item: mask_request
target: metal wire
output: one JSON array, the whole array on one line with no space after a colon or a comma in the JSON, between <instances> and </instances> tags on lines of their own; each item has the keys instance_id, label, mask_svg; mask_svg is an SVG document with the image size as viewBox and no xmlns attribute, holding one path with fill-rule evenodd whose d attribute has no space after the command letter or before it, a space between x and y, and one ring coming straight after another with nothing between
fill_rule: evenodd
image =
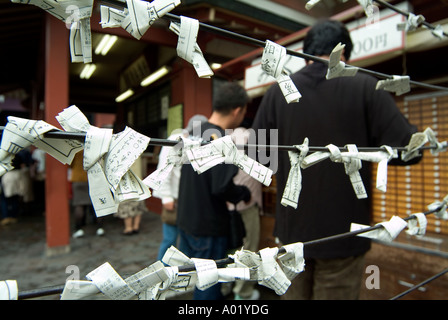
<instances>
[{"instance_id":1,"label":"metal wire","mask_svg":"<svg viewBox=\"0 0 448 320\"><path fill-rule=\"evenodd\" d=\"M303 242L304 249L308 246L317 245L328 242L353 237L357 235L382 228L384 228L381 224L377 224L377 225L363 229L358 230L344 233L310 241ZM18 297L19 300L35 298L40 297L62 293L65 285L60 285L56 286L48 287L19 292ZM229 257L224 259L214 260L218 268L224 268L228 265L234 263L234 260ZM179 272L183 273L195 271L195 265L185 265L183 266L179 266ZM428 215L437 212L442 209L444 204L442 204L436 208L427 211L422 214ZM406 221L416 218L412 215L408 217L402 219ZM278 253L285 253L286 251L284 247L280 247Z\"/></svg>"},{"instance_id":2,"label":"metal wire","mask_svg":"<svg viewBox=\"0 0 448 320\"><path fill-rule=\"evenodd\" d=\"M54 131L50 131L44 134L44 138L77 140L76 141L84 142L85 140L86 133L80 132ZM244 145L235 145L239 149L265 149L263 150L271 149L275 149L283 151L299 151L294 145L275 145L253 144L246 144ZM182 146L182 141L157 138L151 137L148 146L167 146L172 147L178 145ZM358 152L374 152L383 151L388 152L384 147L358 147ZM321 151L324 152L329 150L326 147L322 146L310 146L308 151L313 152ZM423 146L418 150L427 150L436 149L438 146ZM406 151L407 147L391 147L398 151ZM338 147L341 152L348 152L347 147ZM0 136L3 132L5 127L0 125ZM202 145L210 144L210 141L203 141Z\"/></svg>"},{"instance_id":3,"label":"metal wire","mask_svg":"<svg viewBox=\"0 0 448 320\"><path fill-rule=\"evenodd\" d=\"M448 268L446 268L446 269L435 275L410 288L407 290L389 299L391 300L395 300L399 299L404 296L417 289L440 277L446 273L448 272Z\"/></svg>"},{"instance_id":4,"label":"metal wire","mask_svg":"<svg viewBox=\"0 0 448 320\"><path fill-rule=\"evenodd\" d=\"M241 41L245 43L264 48L266 46L266 42L231 31L207 24L199 22L200 29L216 34L222 35L232 39ZM297 52L289 49L285 49L287 54L316 62L327 64L328 66L329 60L325 59L301 52ZM371 75L377 78L386 79L393 79L393 75L390 75L375 71L359 67L356 67L360 72ZM448 88L416 81L410 80L410 84L416 86L433 90L444 91L448 91ZM126 3L116 0L102 0L100 1L122 9L126 7ZM163 19L176 22L180 22L180 16L171 13L167 13L161 17ZM348 63L346 67L352 67Z\"/></svg>"}]
</instances>

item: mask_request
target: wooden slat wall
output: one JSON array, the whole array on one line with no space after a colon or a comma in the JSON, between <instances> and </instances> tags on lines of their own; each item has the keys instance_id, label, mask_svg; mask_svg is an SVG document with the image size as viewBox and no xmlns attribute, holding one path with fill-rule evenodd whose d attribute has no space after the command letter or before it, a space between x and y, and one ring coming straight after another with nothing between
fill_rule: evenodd
<instances>
[{"instance_id":1,"label":"wooden slat wall","mask_svg":"<svg viewBox=\"0 0 448 320\"><path fill-rule=\"evenodd\" d=\"M388 166L388 175L387 192L383 193L373 188L372 195L373 199L372 214L374 223L386 221L394 215L398 215L403 218L410 214L427 210L427 205L443 199L448 193L448 152L439 153L436 157L426 150L423 159L419 164L401 167ZM405 101L397 101L397 105L410 122L418 127L420 132L430 126L436 134L438 141L448 141L448 96L443 96ZM427 233L448 235L448 221L444 221L433 215L428 215ZM376 164L372 168L373 187L376 182Z\"/></svg>"}]
</instances>

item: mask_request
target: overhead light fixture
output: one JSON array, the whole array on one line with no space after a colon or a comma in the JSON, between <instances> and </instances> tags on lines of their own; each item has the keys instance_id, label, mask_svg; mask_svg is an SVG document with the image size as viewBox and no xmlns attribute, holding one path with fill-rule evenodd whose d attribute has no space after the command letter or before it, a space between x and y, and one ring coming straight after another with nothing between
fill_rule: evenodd
<instances>
[{"instance_id":1,"label":"overhead light fixture","mask_svg":"<svg viewBox=\"0 0 448 320\"><path fill-rule=\"evenodd\" d=\"M80 78L83 79L89 79L92 75L93 73L96 69L96 65L94 64L85 64L85 65L80 74Z\"/></svg>"},{"instance_id":2,"label":"overhead light fixture","mask_svg":"<svg viewBox=\"0 0 448 320\"><path fill-rule=\"evenodd\" d=\"M218 63L212 63L211 65L211 69L213 69L213 70L221 68L222 64Z\"/></svg>"},{"instance_id":3,"label":"overhead light fixture","mask_svg":"<svg viewBox=\"0 0 448 320\"><path fill-rule=\"evenodd\" d=\"M169 73L170 69L169 67L165 66L162 67L141 81L140 85L144 87L147 86L156 81L164 76Z\"/></svg>"},{"instance_id":4,"label":"overhead light fixture","mask_svg":"<svg viewBox=\"0 0 448 320\"><path fill-rule=\"evenodd\" d=\"M128 89L128 90L122 93L118 96L116 97L115 101L118 103L123 101L127 99L133 95L134 93L135 92L131 89Z\"/></svg>"},{"instance_id":5,"label":"overhead light fixture","mask_svg":"<svg viewBox=\"0 0 448 320\"><path fill-rule=\"evenodd\" d=\"M100 54L104 56L106 55L115 43L117 41L118 37L114 35L105 34L102 38L95 50L95 54L100 55Z\"/></svg>"}]
</instances>

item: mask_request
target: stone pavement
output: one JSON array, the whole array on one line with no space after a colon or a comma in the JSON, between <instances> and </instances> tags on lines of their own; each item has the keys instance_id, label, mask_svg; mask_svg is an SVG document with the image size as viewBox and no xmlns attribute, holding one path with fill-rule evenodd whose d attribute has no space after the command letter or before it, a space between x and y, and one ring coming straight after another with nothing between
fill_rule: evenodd
<instances>
[{"instance_id":1,"label":"stone pavement","mask_svg":"<svg viewBox=\"0 0 448 320\"><path fill-rule=\"evenodd\" d=\"M43 216L21 216L16 224L0 228L0 280L17 280L19 292L53 286L63 285L72 272L66 267L77 266L80 274L80 279L85 279L85 275L105 262L109 262L116 271L124 277L137 272L156 261L159 247L162 237L162 226L159 215L150 212L143 215L139 233L131 236L122 236L123 224L122 220L111 216L105 216L103 225L106 234L100 237L96 235L96 225L89 221L85 229L85 236L81 238L70 238L70 252L50 257L46 256L45 220ZM261 299L278 299L274 292L258 285L261 295ZM34 298L41 300L59 300L58 294L44 297ZM192 299L192 294L187 293L171 299ZM228 299L233 298L231 294Z\"/></svg>"}]
</instances>

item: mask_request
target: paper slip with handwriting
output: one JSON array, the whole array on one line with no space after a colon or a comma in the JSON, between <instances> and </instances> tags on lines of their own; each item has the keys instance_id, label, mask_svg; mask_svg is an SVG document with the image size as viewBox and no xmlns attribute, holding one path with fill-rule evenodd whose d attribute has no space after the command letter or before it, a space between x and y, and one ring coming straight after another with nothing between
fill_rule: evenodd
<instances>
[{"instance_id":1,"label":"paper slip with handwriting","mask_svg":"<svg viewBox=\"0 0 448 320\"><path fill-rule=\"evenodd\" d=\"M151 2L144 1L138 0L126 0L128 11L129 9L129 15L132 26L137 39L140 39L149 28L154 22L156 20L161 17L166 13L170 11L180 4L182 2L179 0L155 0Z\"/></svg>"},{"instance_id":2,"label":"paper slip with handwriting","mask_svg":"<svg viewBox=\"0 0 448 320\"><path fill-rule=\"evenodd\" d=\"M308 146L309 142L308 138L305 138L304 143L298 146L294 146L300 151L298 152L292 151L288 151L289 156L290 160L291 166L288 176L287 182L282 196L281 203L284 206L290 206L296 209L298 204L298 201L302 187L302 182L301 165L308 152L309 148Z\"/></svg>"},{"instance_id":3,"label":"paper slip with handwriting","mask_svg":"<svg viewBox=\"0 0 448 320\"><path fill-rule=\"evenodd\" d=\"M422 236L426 234L427 220L426 215L422 213L417 213L410 215L415 218L408 220L408 230L406 230L406 233L410 235Z\"/></svg>"},{"instance_id":4,"label":"paper slip with handwriting","mask_svg":"<svg viewBox=\"0 0 448 320\"><path fill-rule=\"evenodd\" d=\"M191 148L185 151L188 158L195 171L199 173L203 173L214 166L223 162L231 163L239 167L243 171L258 181L268 186L272 180L272 170L262 165L250 158L245 154L240 154L230 135L217 139L213 140L211 143L198 147Z\"/></svg>"},{"instance_id":5,"label":"paper slip with handwriting","mask_svg":"<svg viewBox=\"0 0 448 320\"><path fill-rule=\"evenodd\" d=\"M374 230L359 234L357 236L380 240L384 241L389 242L393 241L398 235L407 225L406 221L401 218L397 216L393 216L390 220L391 221L383 222L376 225L383 225L383 228L376 229ZM352 223L351 226L350 231L355 231L371 227L362 224Z\"/></svg>"},{"instance_id":6,"label":"paper slip with handwriting","mask_svg":"<svg viewBox=\"0 0 448 320\"><path fill-rule=\"evenodd\" d=\"M286 292L289 287L291 283L277 262L276 257L278 252L278 248L266 248L259 251L260 256L262 261L259 270L259 278L258 283L271 289L274 290L277 295L282 295Z\"/></svg>"},{"instance_id":7,"label":"paper slip with handwriting","mask_svg":"<svg viewBox=\"0 0 448 320\"><path fill-rule=\"evenodd\" d=\"M168 279L168 274L162 262L156 260L156 262L140 271L129 277L125 279L125 281L129 287L133 290L138 293L142 292L148 288L151 287Z\"/></svg>"},{"instance_id":8,"label":"paper slip with handwriting","mask_svg":"<svg viewBox=\"0 0 448 320\"><path fill-rule=\"evenodd\" d=\"M86 275L86 278L92 281L98 288L102 292L111 299L116 300L128 300L136 296L137 294L121 277L110 264L107 262L97 268Z\"/></svg>"},{"instance_id":9,"label":"paper slip with handwriting","mask_svg":"<svg viewBox=\"0 0 448 320\"><path fill-rule=\"evenodd\" d=\"M41 120L38 121L9 116L7 125L3 129L0 156L0 175L11 169L10 162L13 156L23 149L31 145L43 150L64 164L71 163L75 154L84 147L80 141L44 138L44 134L49 131L56 130L60 131L59 129Z\"/></svg>"},{"instance_id":10,"label":"paper slip with handwriting","mask_svg":"<svg viewBox=\"0 0 448 320\"><path fill-rule=\"evenodd\" d=\"M394 75L392 79L387 79L378 81L376 87L377 90L381 89L395 93L397 96L401 95L410 91L410 77L408 76L398 76Z\"/></svg>"},{"instance_id":11,"label":"paper slip with handwriting","mask_svg":"<svg viewBox=\"0 0 448 320\"><path fill-rule=\"evenodd\" d=\"M150 138L143 135L128 127L126 127L124 131L113 135L109 150L109 151L104 158L104 168L106 177L110 186L115 192L121 179L134 163L146 149L149 143Z\"/></svg>"},{"instance_id":12,"label":"paper slip with handwriting","mask_svg":"<svg viewBox=\"0 0 448 320\"><path fill-rule=\"evenodd\" d=\"M300 92L298 90L290 78L284 67L287 57L286 48L276 43L266 39L266 44L262 54L261 67L267 74L275 78L288 104L289 103L294 102L298 102L301 96Z\"/></svg>"},{"instance_id":13,"label":"paper slip with handwriting","mask_svg":"<svg viewBox=\"0 0 448 320\"><path fill-rule=\"evenodd\" d=\"M214 74L205 59L201 50L196 41L199 28L199 24L198 20L182 16L180 25L177 23L171 22L169 29L178 35L177 52L178 56L191 63L195 69L199 77L204 78L210 78Z\"/></svg>"},{"instance_id":14,"label":"paper slip with handwriting","mask_svg":"<svg viewBox=\"0 0 448 320\"><path fill-rule=\"evenodd\" d=\"M278 260L287 278L290 280L294 279L299 273L303 271L305 266L305 262L303 254L303 243L297 242L299 243L295 243L283 246L286 251L286 253L278 255Z\"/></svg>"},{"instance_id":15,"label":"paper slip with handwriting","mask_svg":"<svg viewBox=\"0 0 448 320\"><path fill-rule=\"evenodd\" d=\"M92 281L82 280L68 280L65 284L63 291L61 295L61 300L78 300L100 293L100 291L96 285Z\"/></svg>"},{"instance_id":16,"label":"paper slip with handwriting","mask_svg":"<svg viewBox=\"0 0 448 320\"><path fill-rule=\"evenodd\" d=\"M63 22L70 28L70 49L72 62L81 62L88 63L92 62L90 19L93 7L93 0L66 0L62 1L50 0L11 0L15 3L30 4L39 7Z\"/></svg>"}]
</instances>

